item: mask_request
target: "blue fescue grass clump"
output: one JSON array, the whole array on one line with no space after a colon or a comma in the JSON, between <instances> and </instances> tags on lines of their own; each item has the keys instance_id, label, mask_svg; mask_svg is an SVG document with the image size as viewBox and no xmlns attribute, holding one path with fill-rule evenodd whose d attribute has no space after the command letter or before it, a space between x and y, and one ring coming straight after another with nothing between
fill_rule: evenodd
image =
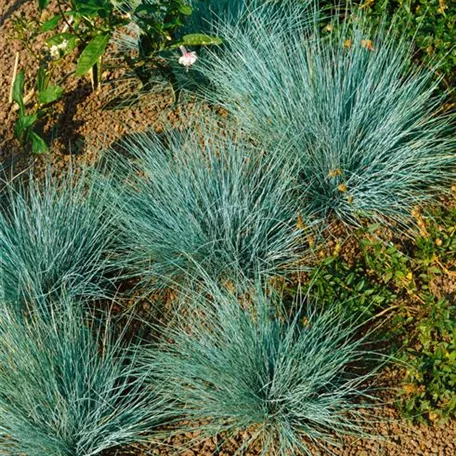
<instances>
[{"instance_id":1,"label":"blue fescue grass clump","mask_svg":"<svg viewBox=\"0 0 456 456\"><path fill-rule=\"evenodd\" d=\"M278 274L296 260L302 247L302 230L297 228L298 201L290 165L284 160L271 160L258 150L236 137L221 134L214 129L201 126L178 131L172 130L162 137L150 134L136 136L124 142L123 147L130 156L127 160L116 153L108 159L109 177L107 181L112 189L112 206L120 218L119 226L123 229L126 247L124 257L125 267L154 285L178 283L183 284L187 278L195 278L205 273L216 280L231 280L239 275L251 278L258 274Z\"/></svg>"},{"instance_id":2,"label":"blue fescue grass clump","mask_svg":"<svg viewBox=\"0 0 456 456\"><path fill-rule=\"evenodd\" d=\"M261 442L264 454L284 455L295 454L312 454L309 444L324 448L345 434L366 434L366 421L359 409L368 410L373 404L365 383L376 370L372 367L369 373L360 373L355 366L362 360L364 367L376 357L364 348L365 341L355 338L356 328L331 310L325 312L307 311L297 304L295 313L289 312L279 298L269 295L258 287L258 291L240 298L211 287L209 294L193 295L183 305L184 310L176 324L163 335L168 342L158 350L154 347L150 357L154 370L154 379L158 378L172 399L181 406L187 424L175 432L184 432L190 428L200 430L205 437L221 433L228 437L250 431L251 439L245 443L245 449L255 442Z\"/></svg>"},{"instance_id":3,"label":"blue fescue grass clump","mask_svg":"<svg viewBox=\"0 0 456 456\"><path fill-rule=\"evenodd\" d=\"M92 456L114 446L141 441L146 433L152 434L155 427L164 419L166 406L157 390L143 384L149 373L138 368L139 351L133 346L126 348L122 345L123 335L114 334L110 325L103 325L82 315L80 308L66 298L53 305L45 319L39 311L22 318L8 306L1 306L0 318L0 453L15 456Z\"/></svg>"},{"instance_id":4,"label":"blue fescue grass clump","mask_svg":"<svg viewBox=\"0 0 456 456\"><path fill-rule=\"evenodd\" d=\"M303 212L311 216L325 217L333 216L349 224L358 224L362 218L407 222L413 207L424 203L439 192L446 191L454 177L456 160L455 147L454 115L441 107L446 98L436 94L435 68L420 68L413 65L413 44L406 41L395 28L372 28L361 16L348 24L333 23L331 31L323 30L316 19L313 28L299 21L285 8L280 16L266 7L252 12L242 27L219 24L218 32L228 45L199 61L197 66L211 82L211 88L205 92L206 98L221 105L237 120L239 126L257 142L269 146L281 143L280 153L298 158L300 162L298 176L305 198Z\"/></svg>"},{"instance_id":5,"label":"blue fescue grass clump","mask_svg":"<svg viewBox=\"0 0 456 456\"><path fill-rule=\"evenodd\" d=\"M116 245L114 214L107 211L104 191L96 188L90 180L88 171L77 178L72 174L60 180L53 178L49 171L42 181L29 175L27 179L8 184L2 195L2 209L0 213L0 289L2 299L21 304L47 296L52 298L65 290L76 296L98 296L102 293L104 276L107 272L109 257Z\"/></svg>"}]
</instances>

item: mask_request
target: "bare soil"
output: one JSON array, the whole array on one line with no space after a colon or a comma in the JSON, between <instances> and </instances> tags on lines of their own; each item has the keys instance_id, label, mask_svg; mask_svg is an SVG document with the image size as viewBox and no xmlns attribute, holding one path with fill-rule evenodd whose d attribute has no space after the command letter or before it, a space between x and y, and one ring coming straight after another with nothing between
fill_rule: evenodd
<instances>
[{"instance_id":1,"label":"bare soil","mask_svg":"<svg viewBox=\"0 0 456 456\"><path fill-rule=\"evenodd\" d=\"M104 71L103 85L98 90L93 92L89 78L75 78L72 74L75 67L74 62L66 61L62 67L62 73L57 79L62 79L65 90L63 98L53 104L49 120L43 127L43 133L51 149L51 153L43 156L31 156L14 137L13 130L17 112L15 105L9 101L16 55L19 54L18 70L24 69L26 73L26 94L32 91L37 65L33 55L26 51L20 42L12 39L13 27L11 20L14 16L22 13L30 18L36 11L36 3L19 0L0 0L0 54L2 61L0 68L0 161L20 168L31 165L38 169L50 164L55 173L60 173L67 169L70 162L73 166L78 163L92 163L98 159L100 154L123 136L151 129L161 131L165 125L175 125L179 120L183 107L174 107L174 97L172 91L166 88L158 92L142 95L139 101L130 108L122 108L116 103L109 107L111 101L115 99L118 92L125 92L126 82L117 82L125 75L120 71ZM40 38L33 46L36 56L44 40Z\"/></svg>"},{"instance_id":2,"label":"bare soil","mask_svg":"<svg viewBox=\"0 0 456 456\"><path fill-rule=\"evenodd\" d=\"M51 154L39 157L28 155L14 137L13 128L17 113L9 99L16 53L19 53L19 69L25 69L28 77L34 76L35 63L31 55L24 50L19 42L11 40L12 28L11 18L21 12L29 16L36 10L36 2L23 0L0 0L0 162L19 170L34 164L38 170L49 164L54 173L61 174L76 163L92 163L98 159L100 152L107 148L124 135L151 129L159 131L168 123L179 124L181 108L173 108L173 94L167 90L144 97L141 102L130 108L114 109L103 109L116 85L110 84L120 75L109 71L105 75L105 83L99 92L93 92L88 79L76 79L70 76L65 80L65 97L54 105L51 122L43 128L52 149ZM369 456L373 455L396 456L420 455L427 456L456 456L456 419L444 425L411 424L401 419L391 404L377 410L374 426L378 439L344 439L342 448L332 448L334 456ZM188 443L198 436L190 434L176 437L159 448L156 443L119 449L108 453L112 456L151 455L163 456L177 453L175 447L187 446L187 450L179 452L185 456L203 456L213 454L217 446L217 438L204 441L192 446ZM237 438L229 440L217 454L221 456L232 456L249 435L247 431L242 431ZM456 279L450 276L446 281L436 284L443 294L454 297L456 293ZM392 384L393 390L386 402L392 404L395 398L394 387L401 388L399 375ZM253 456L261 451L255 446L247 454ZM321 450L314 448L314 456L325 454ZM71 72L72 68L70 63L63 71ZM29 79L28 88L32 88ZM40 43L36 44L37 51Z\"/></svg>"},{"instance_id":3,"label":"bare soil","mask_svg":"<svg viewBox=\"0 0 456 456\"><path fill-rule=\"evenodd\" d=\"M347 438L343 440L342 447L332 447L327 451L314 447L312 451L312 456L323 456L329 454L336 456L454 456L456 452L456 422L452 421L445 426L411 425L399 419L393 408L385 407L378 411L378 421L375 439L361 439ZM220 438L215 438L202 441L188 449L177 452L175 448L188 446L190 441L197 439L198 435L192 433L176 437L159 446L156 442L149 445L137 445L110 452L105 456L144 456L148 455L167 456L179 455L184 456L212 456L220 443ZM215 453L219 456L234 456L243 443L251 437L248 431L243 431L235 438L230 439ZM254 456L261 453L261 445L253 445L246 454L250 456Z\"/></svg>"}]
</instances>

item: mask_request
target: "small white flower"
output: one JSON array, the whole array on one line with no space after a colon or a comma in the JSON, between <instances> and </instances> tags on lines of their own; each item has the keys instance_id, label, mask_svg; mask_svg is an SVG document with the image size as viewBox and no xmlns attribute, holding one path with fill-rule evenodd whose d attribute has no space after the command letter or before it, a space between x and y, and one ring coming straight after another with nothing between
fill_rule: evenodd
<instances>
[{"instance_id":1,"label":"small white flower","mask_svg":"<svg viewBox=\"0 0 456 456\"><path fill-rule=\"evenodd\" d=\"M59 58L60 56L60 52L58 46L54 45L52 45L49 50L50 50L50 54L53 59L55 60Z\"/></svg>"},{"instance_id":2,"label":"small white flower","mask_svg":"<svg viewBox=\"0 0 456 456\"><path fill-rule=\"evenodd\" d=\"M55 59L55 60L60 58L61 56L61 51L63 51L67 48L68 44L68 42L67 40L63 40L60 44L56 45L52 45L49 50L52 58Z\"/></svg>"},{"instance_id":3,"label":"small white flower","mask_svg":"<svg viewBox=\"0 0 456 456\"><path fill-rule=\"evenodd\" d=\"M184 46L180 46L179 48L182 53L182 55L179 59L179 64L183 65L186 69L187 72L190 66L191 66L197 61L198 57L195 52L188 52Z\"/></svg>"}]
</instances>

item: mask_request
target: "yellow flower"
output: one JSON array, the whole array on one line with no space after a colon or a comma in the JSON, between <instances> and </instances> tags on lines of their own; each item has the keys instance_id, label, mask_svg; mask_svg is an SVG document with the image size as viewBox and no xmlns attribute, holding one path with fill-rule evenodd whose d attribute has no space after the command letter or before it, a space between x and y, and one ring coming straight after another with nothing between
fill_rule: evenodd
<instances>
[{"instance_id":1,"label":"yellow flower","mask_svg":"<svg viewBox=\"0 0 456 456\"><path fill-rule=\"evenodd\" d=\"M403 386L404 390L406 394L412 394L418 391L419 389L416 385L412 384L407 384Z\"/></svg>"},{"instance_id":2,"label":"yellow flower","mask_svg":"<svg viewBox=\"0 0 456 456\"><path fill-rule=\"evenodd\" d=\"M342 170L339 168L337 168L329 171L328 176L329 178L333 178L337 176L341 176L342 174Z\"/></svg>"},{"instance_id":3,"label":"yellow flower","mask_svg":"<svg viewBox=\"0 0 456 456\"><path fill-rule=\"evenodd\" d=\"M370 51L374 51L374 49L373 44L371 40L361 40L361 47L365 48Z\"/></svg>"},{"instance_id":4,"label":"yellow flower","mask_svg":"<svg viewBox=\"0 0 456 456\"><path fill-rule=\"evenodd\" d=\"M305 229L305 225L302 217L300 213L299 212L297 219L297 221L296 226L298 230L303 230Z\"/></svg>"},{"instance_id":5,"label":"yellow flower","mask_svg":"<svg viewBox=\"0 0 456 456\"><path fill-rule=\"evenodd\" d=\"M348 188L346 184L345 183L341 183L343 184L340 184L337 188L339 191L343 193L348 191Z\"/></svg>"}]
</instances>

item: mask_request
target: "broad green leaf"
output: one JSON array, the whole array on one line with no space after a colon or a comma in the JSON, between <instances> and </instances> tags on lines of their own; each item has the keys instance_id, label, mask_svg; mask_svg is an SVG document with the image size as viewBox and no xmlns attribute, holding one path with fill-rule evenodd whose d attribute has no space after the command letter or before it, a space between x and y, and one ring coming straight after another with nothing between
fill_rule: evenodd
<instances>
[{"instance_id":1,"label":"broad green leaf","mask_svg":"<svg viewBox=\"0 0 456 456\"><path fill-rule=\"evenodd\" d=\"M178 9L181 14L186 15L188 16L192 14L193 11L191 6L186 4L182 4L178 6Z\"/></svg>"},{"instance_id":2,"label":"broad green leaf","mask_svg":"<svg viewBox=\"0 0 456 456\"><path fill-rule=\"evenodd\" d=\"M17 75L15 79L13 84L12 99L18 104L21 115L25 112L25 106L23 97L24 85L25 74L24 70L21 70Z\"/></svg>"},{"instance_id":3,"label":"broad green leaf","mask_svg":"<svg viewBox=\"0 0 456 456\"><path fill-rule=\"evenodd\" d=\"M22 115L19 119L24 128L28 128L32 126L37 120L38 118L38 116L35 112L35 114L23 116Z\"/></svg>"},{"instance_id":4,"label":"broad green leaf","mask_svg":"<svg viewBox=\"0 0 456 456\"><path fill-rule=\"evenodd\" d=\"M140 13L144 13L147 15L154 15L154 14L156 11L156 5L149 4L145 3L146 4L142 3L135 9L134 14L136 15L140 15Z\"/></svg>"},{"instance_id":5,"label":"broad green leaf","mask_svg":"<svg viewBox=\"0 0 456 456\"><path fill-rule=\"evenodd\" d=\"M16 122L14 131L16 136L20 139L24 136L25 132L35 123L38 117L36 113L32 115L23 115L19 116Z\"/></svg>"},{"instance_id":6,"label":"broad green leaf","mask_svg":"<svg viewBox=\"0 0 456 456\"><path fill-rule=\"evenodd\" d=\"M48 5L49 4L49 0L38 0L38 4L39 8L41 11L45 9Z\"/></svg>"},{"instance_id":7,"label":"broad green leaf","mask_svg":"<svg viewBox=\"0 0 456 456\"><path fill-rule=\"evenodd\" d=\"M46 32L54 29L58 24L60 20L61 16L59 15L55 15L50 19L46 21L42 24L40 28L40 32Z\"/></svg>"},{"instance_id":8,"label":"broad green leaf","mask_svg":"<svg viewBox=\"0 0 456 456\"><path fill-rule=\"evenodd\" d=\"M218 45L222 44L223 40L219 37L196 33L194 34L184 35L180 41L176 43L173 47L177 47L181 45L188 46L212 45Z\"/></svg>"},{"instance_id":9,"label":"broad green leaf","mask_svg":"<svg viewBox=\"0 0 456 456\"><path fill-rule=\"evenodd\" d=\"M67 32L61 33L54 35L46 40L46 44L49 46L55 45L57 46L70 39L70 38L74 36L70 33Z\"/></svg>"},{"instance_id":10,"label":"broad green leaf","mask_svg":"<svg viewBox=\"0 0 456 456\"><path fill-rule=\"evenodd\" d=\"M32 131L31 133L30 131L30 137L32 149L32 153L37 154L42 154L46 153L50 150L49 149L46 143L43 138L36 133Z\"/></svg>"},{"instance_id":11,"label":"broad green leaf","mask_svg":"<svg viewBox=\"0 0 456 456\"><path fill-rule=\"evenodd\" d=\"M75 4L75 8L77 12L85 16L96 16L105 17L107 12L112 11L112 6L111 2L102 0L78 0Z\"/></svg>"},{"instance_id":12,"label":"broad green leaf","mask_svg":"<svg viewBox=\"0 0 456 456\"><path fill-rule=\"evenodd\" d=\"M73 51L77 46L78 44L78 37L74 35L71 35L68 40L68 43L66 48L64 52L64 55L66 55Z\"/></svg>"},{"instance_id":13,"label":"broad green leaf","mask_svg":"<svg viewBox=\"0 0 456 456\"><path fill-rule=\"evenodd\" d=\"M172 30L177 28L178 27L183 25L183 23L179 17L175 17L175 18L171 20L172 19L169 20L165 23L160 26L165 30Z\"/></svg>"},{"instance_id":14,"label":"broad green leaf","mask_svg":"<svg viewBox=\"0 0 456 456\"><path fill-rule=\"evenodd\" d=\"M110 34L102 34L94 37L85 48L82 52L78 60L77 65L76 72L76 76L82 76L88 72L97 62L104 52L108 43L110 38Z\"/></svg>"},{"instance_id":15,"label":"broad green leaf","mask_svg":"<svg viewBox=\"0 0 456 456\"><path fill-rule=\"evenodd\" d=\"M45 64L43 64L39 66L37 73L36 82L36 86L37 92L41 92L45 88L47 84L48 76Z\"/></svg>"},{"instance_id":16,"label":"broad green leaf","mask_svg":"<svg viewBox=\"0 0 456 456\"><path fill-rule=\"evenodd\" d=\"M40 104L46 104L51 103L57 100L62 96L63 92L63 88L59 86L55 85L50 85L45 89L38 94L38 100Z\"/></svg>"},{"instance_id":17,"label":"broad green leaf","mask_svg":"<svg viewBox=\"0 0 456 456\"><path fill-rule=\"evenodd\" d=\"M63 50L63 55L66 55L73 51L77 45L78 38L74 35L70 33L66 32L64 33L60 33L53 36L47 39L46 43L49 47L54 46L58 46L62 44L62 43L66 43L66 47Z\"/></svg>"},{"instance_id":18,"label":"broad green leaf","mask_svg":"<svg viewBox=\"0 0 456 456\"><path fill-rule=\"evenodd\" d=\"M384 282L387 283L392 279L393 275L393 273L392 272L388 272L384 274L383 277L382 276Z\"/></svg>"}]
</instances>

